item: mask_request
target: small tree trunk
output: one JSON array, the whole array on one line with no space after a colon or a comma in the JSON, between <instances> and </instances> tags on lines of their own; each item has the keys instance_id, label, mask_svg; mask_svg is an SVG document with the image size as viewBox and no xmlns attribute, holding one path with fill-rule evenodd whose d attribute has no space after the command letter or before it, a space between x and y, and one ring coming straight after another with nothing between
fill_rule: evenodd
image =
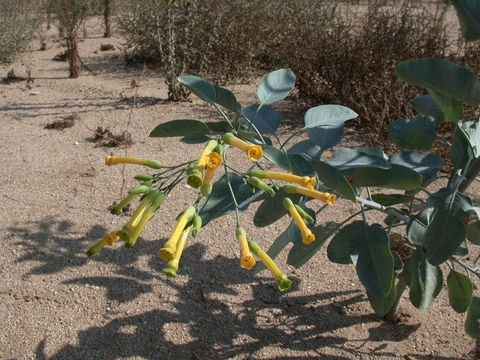
<instances>
[{"instance_id":1,"label":"small tree trunk","mask_svg":"<svg viewBox=\"0 0 480 360\"><path fill-rule=\"evenodd\" d=\"M51 11L50 6L48 6L47 11L47 24L46 29L49 30L51 29Z\"/></svg>"},{"instance_id":2,"label":"small tree trunk","mask_svg":"<svg viewBox=\"0 0 480 360\"><path fill-rule=\"evenodd\" d=\"M86 25L86 18L83 22L82 28L83 30L83 39L86 39L88 37L88 33Z\"/></svg>"},{"instance_id":3,"label":"small tree trunk","mask_svg":"<svg viewBox=\"0 0 480 360\"><path fill-rule=\"evenodd\" d=\"M65 33L63 24L60 21L58 25L59 36L61 40L63 40L65 36Z\"/></svg>"},{"instance_id":4,"label":"small tree trunk","mask_svg":"<svg viewBox=\"0 0 480 360\"><path fill-rule=\"evenodd\" d=\"M78 42L76 36L72 35L67 38L67 59L69 63L69 77L73 79L74 78L78 78L80 73L80 59L78 49Z\"/></svg>"},{"instance_id":5,"label":"small tree trunk","mask_svg":"<svg viewBox=\"0 0 480 360\"><path fill-rule=\"evenodd\" d=\"M105 30L104 35L105 39L112 36L111 27L111 20L110 22L111 14L111 5L112 1L110 0L105 0L103 1L104 7L103 12L104 26Z\"/></svg>"}]
</instances>

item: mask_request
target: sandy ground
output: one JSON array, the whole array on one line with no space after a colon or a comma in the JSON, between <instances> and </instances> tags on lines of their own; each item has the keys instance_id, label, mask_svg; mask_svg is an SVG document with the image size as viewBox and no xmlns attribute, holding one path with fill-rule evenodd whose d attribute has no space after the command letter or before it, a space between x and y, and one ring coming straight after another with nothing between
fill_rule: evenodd
<instances>
[{"instance_id":1,"label":"sandy ground","mask_svg":"<svg viewBox=\"0 0 480 360\"><path fill-rule=\"evenodd\" d=\"M115 134L127 129L134 91L129 87L132 78L142 82L129 126L135 143L127 150L131 156L150 157L170 163L194 159L200 148L181 144L175 139L160 140L148 137L148 132L161 122L182 118L208 119L214 116L210 108L195 100L188 103L166 102L166 88L162 78L153 71L124 67L119 49L108 53L98 51L102 43L120 43L115 39L101 39L99 31L92 30L79 51L95 75L85 72L76 80L67 79L67 63L53 62L51 58L63 49L49 35L47 51L34 51L23 60L31 65L35 80L32 89L27 89L24 82L0 86L0 142L1 168L0 239L3 251L0 257L0 359L7 359L285 359L416 359L465 359L474 344L463 332L463 318L449 307L445 289L427 313L421 313L405 302L402 308L405 320L396 327L374 316L352 267L330 264L324 250L300 270L285 266L285 255L278 261L295 283L291 290L281 294L267 272L254 276L238 267L233 215L216 220L204 229L201 236L189 241L178 278L171 280L162 274L163 263L156 254L171 231L177 214L195 198L194 191L181 185L143 234L136 247L128 250L122 247L109 248L89 260L85 251L105 233L122 225L129 218L109 214L108 207L118 198L122 182L121 167L104 167L104 155L124 153L122 149L97 147L88 140L97 126L108 126ZM241 215L253 239L266 247L288 225L285 221L264 229L255 229L251 223L252 210ZM72 114L81 116L74 127L60 131L43 129L46 124ZM230 85L243 103L254 103L254 85ZM346 201L340 201L325 216L325 221L343 218L352 208ZM130 166L124 170L128 185L133 185L132 174L144 171ZM19 62L12 66L20 76L24 74L24 66ZM1 68L2 77L7 69Z\"/></svg>"}]
</instances>

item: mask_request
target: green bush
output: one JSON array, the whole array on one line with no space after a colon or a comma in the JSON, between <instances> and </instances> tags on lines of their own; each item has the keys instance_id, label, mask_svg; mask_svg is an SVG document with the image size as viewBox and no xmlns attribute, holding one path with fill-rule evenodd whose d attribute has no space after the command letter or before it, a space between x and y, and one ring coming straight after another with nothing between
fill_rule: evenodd
<instances>
[{"instance_id":1,"label":"green bush","mask_svg":"<svg viewBox=\"0 0 480 360\"><path fill-rule=\"evenodd\" d=\"M0 64L7 64L11 62L20 54L26 50L41 22L43 13L41 6L41 2L28 0L20 0L16 1L0 1Z\"/></svg>"}]
</instances>

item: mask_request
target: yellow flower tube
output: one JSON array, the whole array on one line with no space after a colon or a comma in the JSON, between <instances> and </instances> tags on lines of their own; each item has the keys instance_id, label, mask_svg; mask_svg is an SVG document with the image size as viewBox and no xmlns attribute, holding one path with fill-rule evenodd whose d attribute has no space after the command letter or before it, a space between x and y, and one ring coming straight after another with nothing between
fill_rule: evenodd
<instances>
[{"instance_id":1,"label":"yellow flower tube","mask_svg":"<svg viewBox=\"0 0 480 360\"><path fill-rule=\"evenodd\" d=\"M307 188L300 187L293 185L286 185L282 188L288 193L296 193L304 195L309 197L318 199L324 202L329 205L333 205L336 201L336 195L330 193L322 192L316 190L312 190Z\"/></svg>"},{"instance_id":2,"label":"yellow flower tube","mask_svg":"<svg viewBox=\"0 0 480 360\"><path fill-rule=\"evenodd\" d=\"M266 252L256 243L252 241L248 241L249 248L264 264L269 270L275 278L276 282L278 286L279 290L283 291L288 289L292 286L292 281L288 279L288 277L280 270L276 264Z\"/></svg>"},{"instance_id":3,"label":"yellow flower tube","mask_svg":"<svg viewBox=\"0 0 480 360\"><path fill-rule=\"evenodd\" d=\"M117 214L121 212L124 207L128 205L131 201L137 197L137 194L129 194L116 205L112 208L111 213L113 214Z\"/></svg>"},{"instance_id":4,"label":"yellow flower tube","mask_svg":"<svg viewBox=\"0 0 480 360\"><path fill-rule=\"evenodd\" d=\"M216 140L210 140L205 147L202 152L198 161L197 162L197 166L203 168L206 166L208 158L207 160L207 158L210 153L217 147L218 143Z\"/></svg>"},{"instance_id":5,"label":"yellow flower tube","mask_svg":"<svg viewBox=\"0 0 480 360\"><path fill-rule=\"evenodd\" d=\"M310 244L315 240L315 236L307 226L304 222L302 217L293 203L290 198L284 198L283 203L284 206L300 230L302 238L302 242L306 244Z\"/></svg>"},{"instance_id":6,"label":"yellow flower tube","mask_svg":"<svg viewBox=\"0 0 480 360\"><path fill-rule=\"evenodd\" d=\"M195 216L196 210L195 206L188 206L185 210L178 218L178 222L169 239L165 244L163 248L159 250L159 256L163 259L167 261L172 259L176 249L178 241L188 222Z\"/></svg>"},{"instance_id":7,"label":"yellow flower tube","mask_svg":"<svg viewBox=\"0 0 480 360\"><path fill-rule=\"evenodd\" d=\"M166 267L162 270L165 275L175 278L177 276L177 272L179 265L180 259L183 252L188 235L190 231L191 227L187 227L182 233L180 237L172 259L168 262Z\"/></svg>"},{"instance_id":8,"label":"yellow flower tube","mask_svg":"<svg viewBox=\"0 0 480 360\"><path fill-rule=\"evenodd\" d=\"M163 167L163 165L159 162L155 160L146 159L140 158L128 157L106 156L105 161L105 165L110 166L120 164L133 164L146 166L155 169L159 169Z\"/></svg>"},{"instance_id":9,"label":"yellow flower tube","mask_svg":"<svg viewBox=\"0 0 480 360\"><path fill-rule=\"evenodd\" d=\"M256 263L255 259L251 253L249 248L245 230L241 227L237 227L235 234L240 247L240 266L245 269L250 270Z\"/></svg>"},{"instance_id":10,"label":"yellow flower tube","mask_svg":"<svg viewBox=\"0 0 480 360\"><path fill-rule=\"evenodd\" d=\"M299 176L287 173L278 172L261 170L253 170L249 172L249 175L260 178L266 178L275 180L279 180L287 182L296 183L308 188L313 189L316 183L316 178L314 177L303 176Z\"/></svg>"},{"instance_id":11,"label":"yellow flower tube","mask_svg":"<svg viewBox=\"0 0 480 360\"><path fill-rule=\"evenodd\" d=\"M222 140L227 144L231 145L245 152L248 158L253 161L258 161L263 155L263 150L261 146L248 143L242 140L235 136L231 133L228 133L223 136Z\"/></svg>"},{"instance_id":12,"label":"yellow flower tube","mask_svg":"<svg viewBox=\"0 0 480 360\"><path fill-rule=\"evenodd\" d=\"M211 192L212 188L212 182L214 175L216 169L220 166L222 162L222 158L219 154L215 152L211 152L206 158L206 170L202 185L201 186L201 192L204 196L208 196Z\"/></svg>"}]
</instances>

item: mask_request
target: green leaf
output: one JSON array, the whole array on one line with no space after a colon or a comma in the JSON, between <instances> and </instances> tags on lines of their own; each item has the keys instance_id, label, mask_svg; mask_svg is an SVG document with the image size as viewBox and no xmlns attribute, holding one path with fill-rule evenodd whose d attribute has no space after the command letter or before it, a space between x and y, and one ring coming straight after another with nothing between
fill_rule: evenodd
<instances>
[{"instance_id":1,"label":"green leaf","mask_svg":"<svg viewBox=\"0 0 480 360\"><path fill-rule=\"evenodd\" d=\"M272 72L263 78L257 90L257 94L261 104L271 104L279 101L284 99L295 86L296 78L294 74L291 70L285 69L280 69Z\"/></svg>"},{"instance_id":2,"label":"green leaf","mask_svg":"<svg viewBox=\"0 0 480 360\"><path fill-rule=\"evenodd\" d=\"M400 255L396 251L392 251L392 255L394 260L394 270L395 274L400 274L398 273L402 272L404 266L403 261Z\"/></svg>"},{"instance_id":3,"label":"green leaf","mask_svg":"<svg viewBox=\"0 0 480 360\"><path fill-rule=\"evenodd\" d=\"M478 340L480 339L480 298L476 297L473 297L468 310L466 319L465 324L465 330L468 335L472 338Z\"/></svg>"},{"instance_id":4,"label":"green leaf","mask_svg":"<svg viewBox=\"0 0 480 360\"><path fill-rule=\"evenodd\" d=\"M347 107L339 105L321 105L310 109L306 112L304 117L305 123L305 128L313 128L321 126L343 126L344 122L355 118L359 115Z\"/></svg>"},{"instance_id":5,"label":"green leaf","mask_svg":"<svg viewBox=\"0 0 480 360\"><path fill-rule=\"evenodd\" d=\"M473 294L473 284L467 276L452 269L449 274L447 278L448 292L450 304L455 311L459 313L466 312L471 302Z\"/></svg>"},{"instance_id":6,"label":"green leaf","mask_svg":"<svg viewBox=\"0 0 480 360\"><path fill-rule=\"evenodd\" d=\"M202 134L221 133L225 133L231 131L232 129L226 121L212 122L203 122L198 120L188 119L180 119L166 122L159 125L154 128L149 135L151 137L169 137L184 136L184 137L192 135L198 136Z\"/></svg>"},{"instance_id":7,"label":"green leaf","mask_svg":"<svg viewBox=\"0 0 480 360\"><path fill-rule=\"evenodd\" d=\"M377 296L383 296L387 297L394 281L394 260L389 245L388 235L380 224L373 224L371 225L365 224L350 240L350 253L360 280L368 292Z\"/></svg>"},{"instance_id":8,"label":"green leaf","mask_svg":"<svg viewBox=\"0 0 480 360\"><path fill-rule=\"evenodd\" d=\"M426 230L424 238L429 262L433 265L438 265L449 259L455 252L465 239L466 235L466 215L469 210L467 201L462 194L452 189L446 188L431 196L428 201L434 203L435 211L431 220Z\"/></svg>"},{"instance_id":9,"label":"green leaf","mask_svg":"<svg viewBox=\"0 0 480 360\"><path fill-rule=\"evenodd\" d=\"M352 174L352 185L357 186L378 186L400 190L415 190L422 182L422 176L414 170L400 165L392 164L390 169L384 169L372 167L364 167L355 169Z\"/></svg>"},{"instance_id":10,"label":"green leaf","mask_svg":"<svg viewBox=\"0 0 480 360\"><path fill-rule=\"evenodd\" d=\"M327 163L319 160L311 160L310 163L316 172L319 180L324 184L330 187L336 191L340 194L345 198L354 202L356 202L356 196L355 191L352 186L341 173L332 166Z\"/></svg>"},{"instance_id":11,"label":"green leaf","mask_svg":"<svg viewBox=\"0 0 480 360\"><path fill-rule=\"evenodd\" d=\"M290 243L301 242L301 235L299 230L297 226L294 222L291 222L285 231L275 240L267 251L267 254L274 260L278 254ZM263 262L258 262L253 271L253 275L257 274L266 268Z\"/></svg>"},{"instance_id":12,"label":"green leaf","mask_svg":"<svg viewBox=\"0 0 480 360\"><path fill-rule=\"evenodd\" d=\"M344 128L343 126L320 126L313 128L308 128L307 131L308 136L311 141L322 148L322 150L328 149L338 144L341 140L343 136Z\"/></svg>"},{"instance_id":13,"label":"green leaf","mask_svg":"<svg viewBox=\"0 0 480 360\"><path fill-rule=\"evenodd\" d=\"M391 206L403 203L407 203L411 201L413 197L400 194L384 194L378 193L372 195L372 200L384 206Z\"/></svg>"},{"instance_id":14,"label":"green leaf","mask_svg":"<svg viewBox=\"0 0 480 360\"><path fill-rule=\"evenodd\" d=\"M196 144L203 143L207 142L211 140L211 138L201 133L192 133L194 134L190 134L183 137L180 141L187 144Z\"/></svg>"},{"instance_id":15,"label":"green leaf","mask_svg":"<svg viewBox=\"0 0 480 360\"><path fill-rule=\"evenodd\" d=\"M422 186L425 186L435 179L438 172L440 168L446 166L446 163L439 157L435 155L419 152L413 151L411 152L403 152L397 153L391 156L389 160L391 164L395 164L404 166L409 168L417 172L423 176Z\"/></svg>"},{"instance_id":16,"label":"green leaf","mask_svg":"<svg viewBox=\"0 0 480 360\"><path fill-rule=\"evenodd\" d=\"M410 150L430 150L434 141L437 137L436 132L436 128L437 124L435 119L429 116L423 115L418 115L413 119L400 119L388 125L388 129L389 135L397 145L404 147Z\"/></svg>"},{"instance_id":17,"label":"green leaf","mask_svg":"<svg viewBox=\"0 0 480 360\"><path fill-rule=\"evenodd\" d=\"M434 100L431 95L422 95L410 100L409 102L412 106L418 113L430 116L437 120L440 123L444 121L444 115L442 110L438 104Z\"/></svg>"},{"instance_id":18,"label":"green leaf","mask_svg":"<svg viewBox=\"0 0 480 360\"><path fill-rule=\"evenodd\" d=\"M433 100L438 104L444 115L444 121L448 122L457 123L462 118L463 114L463 108L462 103L458 100L446 95L436 91L432 89L428 89L428 91Z\"/></svg>"},{"instance_id":19,"label":"green leaf","mask_svg":"<svg viewBox=\"0 0 480 360\"><path fill-rule=\"evenodd\" d=\"M272 108L268 106L261 106L256 104L243 109L243 116L252 122L261 134L273 134L278 128L280 124L282 119L281 114L276 111ZM251 128L248 120L244 120L243 123L246 128Z\"/></svg>"},{"instance_id":20,"label":"green leaf","mask_svg":"<svg viewBox=\"0 0 480 360\"><path fill-rule=\"evenodd\" d=\"M309 244L305 244L301 241L296 241L293 246L288 255L287 264L294 266L295 268L299 268L312 258L320 249L329 237L336 231L338 224L334 222L327 222L317 226L312 229L312 231L315 235L316 239L313 243Z\"/></svg>"},{"instance_id":21,"label":"green leaf","mask_svg":"<svg viewBox=\"0 0 480 360\"><path fill-rule=\"evenodd\" d=\"M178 81L186 87L193 93L201 99L205 101L210 104L214 104L216 96L216 91L214 86L208 82L198 77L190 75L185 75L187 76L182 76L178 77Z\"/></svg>"},{"instance_id":22,"label":"green leaf","mask_svg":"<svg viewBox=\"0 0 480 360\"><path fill-rule=\"evenodd\" d=\"M381 294L373 290L367 290L367 296L371 305L375 312L377 316L382 316L386 315L393 305L395 301L396 297L396 291L395 282L393 281L390 289L386 295Z\"/></svg>"},{"instance_id":23,"label":"green leaf","mask_svg":"<svg viewBox=\"0 0 480 360\"><path fill-rule=\"evenodd\" d=\"M341 229L332 239L327 247L327 256L330 261L335 263L342 264L353 264L350 252L350 242L359 232L363 231L364 225L364 221L354 221Z\"/></svg>"},{"instance_id":24,"label":"green leaf","mask_svg":"<svg viewBox=\"0 0 480 360\"><path fill-rule=\"evenodd\" d=\"M292 170L292 165L290 161L288 156L283 152L275 147L271 146L266 146L264 147L263 148L263 153L265 158L269 161L283 169L289 172L293 171Z\"/></svg>"},{"instance_id":25,"label":"green leaf","mask_svg":"<svg viewBox=\"0 0 480 360\"><path fill-rule=\"evenodd\" d=\"M441 290L443 285L443 275L439 266L432 265L428 262L424 252L420 249L416 249L407 261L405 265L405 272L406 280L410 288L410 299L413 305L423 312L433 301L437 297Z\"/></svg>"},{"instance_id":26,"label":"green leaf","mask_svg":"<svg viewBox=\"0 0 480 360\"><path fill-rule=\"evenodd\" d=\"M480 126L478 122L466 121L459 125L456 130L454 135L450 157L452 161L457 168L462 169L469 163L469 161L480 156Z\"/></svg>"},{"instance_id":27,"label":"green leaf","mask_svg":"<svg viewBox=\"0 0 480 360\"><path fill-rule=\"evenodd\" d=\"M387 160L388 158L382 150L376 148L358 147L353 147L349 148L343 148L335 151L332 158L328 163L340 171L346 171L361 167L376 167L386 169L390 168L390 165Z\"/></svg>"},{"instance_id":28,"label":"green leaf","mask_svg":"<svg viewBox=\"0 0 480 360\"><path fill-rule=\"evenodd\" d=\"M474 41L480 39L480 3L476 0L451 0L452 3L457 11L457 15L460 21L462 33L465 39L469 41Z\"/></svg>"},{"instance_id":29,"label":"green leaf","mask_svg":"<svg viewBox=\"0 0 480 360\"><path fill-rule=\"evenodd\" d=\"M476 207L474 207L470 210L472 211L476 214L477 220L467 225L467 232L466 236L468 240L472 243L476 245L480 245L480 208Z\"/></svg>"},{"instance_id":30,"label":"green leaf","mask_svg":"<svg viewBox=\"0 0 480 360\"><path fill-rule=\"evenodd\" d=\"M464 102L472 106L476 106L480 105L480 83L475 75L470 71L465 68L452 63L448 61L430 58L424 58L402 62L396 66L397 75L403 80L411 84L420 86L448 96L460 101Z\"/></svg>"},{"instance_id":31,"label":"green leaf","mask_svg":"<svg viewBox=\"0 0 480 360\"><path fill-rule=\"evenodd\" d=\"M215 91L215 96L214 101L218 104L235 113L240 113L241 111L241 106L237 101L235 95L230 91L224 88L217 86L213 85L213 87Z\"/></svg>"},{"instance_id":32,"label":"green leaf","mask_svg":"<svg viewBox=\"0 0 480 360\"><path fill-rule=\"evenodd\" d=\"M312 159L319 159L323 153L323 149L319 146L312 142L312 141L308 139L299 142L292 146L287 152L289 155L292 154L302 154L307 156Z\"/></svg>"},{"instance_id":33,"label":"green leaf","mask_svg":"<svg viewBox=\"0 0 480 360\"><path fill-rule=\"evenodd\" d=\"M229 190L226 176L224 175L213 185L211 194L209 196L204 206L199 213L202 218L203 227L212 220L228 213L234 211L235 207ZM228 174L232 187L234 193L235 193L241 210L245 210L249 204L258 198L262 193L260 192L252 193L248 186L244 184L242 177L236 174L230 173Z\"/></svg>"},{"instance_id":34,"label":"green leaf","mask_svg":"<svg viewBox=\"0 0 480 360\"><path fill-rule=\"evenodd\" d=\"M420 213L416 216L408 223L406 231L407 233L407 238L410 243L414 245L420 246L424 246L426 242L425 235L426 230L430 220L432 212L433 212L433 208L429 207L431 208L426 208Z\"/></svg>"},{"instance_id":35,"label":"green leaf","mask_svg":"<svg viewBox=\"0 0 480 360\"><path fill-rule=\"evenodd\" d=\"M152 137L168 137L185 136L193 134L207 134L211 132L208 127L203 121L195 120L182 119L180 120L175 120L166 122L159 125L154 128L151 132L149 136Z\"/></svg>"},{"instance_id":36,"label":"green leaf","mask_svg":"<svg viewBox=\"0 0 480 360\"><path fill-rule=\"evenodd\" d=\"M293 170L294 174L301 176L315 176L315 171L307 158L301 154L293 154L288 156L292 165Z\"/></svg>"},{"instance_id":37,"label":"green leaf","mask_svg":"<svg viewBox=\"0 0 480 360\"><path fill-rule=\"evenodd\" d=\"M263 201L257 210L254 216L253 221L255 226L260 227L264 227L269 225L275 222L287 214L287 210L283 207L283 199L288 196L294 204L299 202L301 196L297 194L286 194L281 188L275 195L274 197L270 197Z\"/></svg>"}]
</instances>

